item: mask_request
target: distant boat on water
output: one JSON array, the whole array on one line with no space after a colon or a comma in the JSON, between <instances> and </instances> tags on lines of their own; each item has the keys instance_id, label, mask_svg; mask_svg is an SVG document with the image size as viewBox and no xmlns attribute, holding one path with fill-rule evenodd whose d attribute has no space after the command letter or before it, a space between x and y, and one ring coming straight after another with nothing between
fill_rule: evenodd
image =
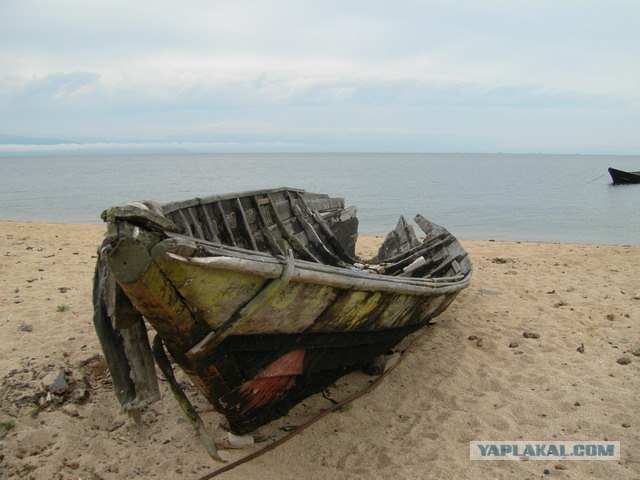
<instances>
[{"instance_id":1,"label":"distant boat on water","mask_svg":"<svg viewBox=\"0 0 640 480\"><path fill-rule=\"evenodd\" d=\"M609 167L608 170L614 184L623 184L640 183L640 171L632 172L628 172L616 169Z\"/></svg>"}]
</instances>

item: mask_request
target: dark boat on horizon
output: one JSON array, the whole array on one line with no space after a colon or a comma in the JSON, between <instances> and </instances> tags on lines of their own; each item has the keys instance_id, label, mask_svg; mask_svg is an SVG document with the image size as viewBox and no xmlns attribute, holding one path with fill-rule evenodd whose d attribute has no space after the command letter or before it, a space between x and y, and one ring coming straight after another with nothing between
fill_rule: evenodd
<instances>
[{"instance_id":1,"label":"dark boat on horizon","mask_svg":"<svg viewBox=\"0 0 640 480\"><path fill-rule=\"evenodd\" d=\"M366 261L355 255L358 222L355 207L346 207L343 199L292 188L281 188L213 196L163 204L148 201L126 204L102 212L108 230L99 255L94 282L94 323L113 378L114 390L124 410L133 413L159 399L153 357L162 370L163 346L210 402L227 418L233 431L243 434L283 415L304 398L322 390L343 375L367 365L439 315L470 282L473 266L464 248L450 232L417 214L415 221L425 234L421 242L403 216L384 242L376 258ZM157 333L152 353L147 336L147 321Z\"/></svg>"},{"instance_id":2,"label":"dark boat on horizon","mask_svg":"<svg viewBox=\"0 0 640 480\"><path fill-rule=\"evenodd\" d=\"M640 171L632 172L628 172L609 167L608 170L614 184L636 184L640 183Z\"/></svg>"}]
</instances>

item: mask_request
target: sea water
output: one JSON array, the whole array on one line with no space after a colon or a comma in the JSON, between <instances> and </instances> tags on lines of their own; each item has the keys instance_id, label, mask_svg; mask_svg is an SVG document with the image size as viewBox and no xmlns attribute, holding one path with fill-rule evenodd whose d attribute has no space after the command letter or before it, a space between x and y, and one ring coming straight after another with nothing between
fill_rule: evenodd
<instances>
[{"instance_id":1,"label":"sea water","mask_svg":"<svg viewBox=\"0 0 640 480\"><path fill-rule=\"evenodd\" d=\"M98 223L101 211L106 207L138 199L152 199L163 202L219 193L287 186L346 198L347 204L358 206L361 234L384 234L394 227L400 214L410 220L418 213L444 226L462 239L490 239L622 244L640 244L640 185L614 186L606 173L608 165L624 170L640 170L640 156L532 155L492 154L335 154L197 154L0 157L0 219L82 223Z\"/></svg>"}]
</instances>

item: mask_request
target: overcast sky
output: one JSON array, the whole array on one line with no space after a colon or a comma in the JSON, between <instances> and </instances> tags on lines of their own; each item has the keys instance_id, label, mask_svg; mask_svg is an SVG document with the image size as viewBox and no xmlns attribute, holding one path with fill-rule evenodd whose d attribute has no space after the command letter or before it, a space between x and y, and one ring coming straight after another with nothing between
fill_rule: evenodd
<instances>
[{"instance_id":1,"label":"overcast sky","mask_svg":"<svg viewBox=\"0 0 640 480\"><path fill-rule=\"evenodd\" d=\"M20 143L19 136L99 143L139 143L135 148L171 147L220 151L352 151L640 153L640 4L637 0L427 1L253 1L138 1L0 0L0 138L5 143ZM54 147L2 146L0 151ZM54 148L72 150L81 147L69 145Z\"/></svg>"}]
</instances>

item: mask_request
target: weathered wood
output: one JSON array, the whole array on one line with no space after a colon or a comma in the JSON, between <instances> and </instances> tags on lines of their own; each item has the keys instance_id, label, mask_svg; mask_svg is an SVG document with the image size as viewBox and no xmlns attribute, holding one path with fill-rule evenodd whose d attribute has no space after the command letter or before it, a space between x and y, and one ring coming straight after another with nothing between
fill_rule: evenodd
<instances>
[{"instance_id":1,"label":"weathered wood","mask_svg":"<svg viewBox=\"0 0 640 480\"><path fill-rule=\"evenodd\" d=\"M202 239L206 239L201 223L196 211L196 207L188 207L187 210L191 219L196 230L197 238Z\"/></svg>"},{"instance_id":2,"label":"weathered wood","mask_svg":"<svg viewBox=\"0 0 640 480\"><path fill-rule=\"evenodd\" d=\"M242 219L244 228L245 228L246 234L250 242L251 246L254 250L258 250L253 234L252 230L250 226L243 206L240 198L236 198L237 207Z\"/></svg>"},{"instance_id":3,"label":"weathered wood","mask_svg":"<svg viewBox=\"0 0 640 480\"><path fill-rule=\"evenodd\" d=\"M219 456L215 442L209 433L204 423L175 378L170 362L166 355L160 336L156 335L154 341L153 352L157 363L178 403L188 419L209 455L213 459L220 462L227 462Z\"/></svg>"},{"instance_id":4,"label":"weathered wood","mask_svg":"<svg viewBox=\"0 0 640 480\"><path fill-rule=\"evenodd\" d=\"M289 241L292 246L301 256L317 263L321 263L321 261L307 249L301 241L294 235L288 229L283 222L279 214L274 206L270 196L266 195L269 200L268 205L271 207L272 213L276 224L279 228L282 236Z\"/></svg>"},{"instance_id":5,"label":"weathered wood","mask_svg":"<svg viewBox=\"0 0 640 480\"><path fill-rule=\"evenodd\" d=\"M228 331L236 324L244 319L248 318L261 308L268 300L278 295L289 283L294 273L295 267L293 254L290 250L288 253L286 266L283 268L281 277L270 282L263 288L245 305L235 313L222 325L215 331L211 333L187 352L187 356L192 358L218 343L228 335Z\"/></svg>"},{"instance_id":6,"label":"weathered wood","mask_svg":"<svg viewBox=\"0 0 640 480\"><path fill-rule=\"evenodd\" d=\"M102 212L101 217L105 222L114 223L117 219L126 221L134 225L155 230L164 230L172 232L181 232L181 229L173 222L160 213L160 207L154 202L148 201L134 202L117 207L110 208Z\"/></svg>"},{"instance_id":7,"label":"weathered wood","mask_svg":"<svg viewBox=\"0 0 640 480\"><path fill-rule=\"evenodd\" d=\"M237 244L231 228L228 221L226 213L222 205L221 201L215 203L219 212L221 216L222 223L228 236L229 236L230 241L233 246L237 246Z\"/></svg>"},{"instance_id":8,"label":"weathered wood","mask_svg":"<svg viewBox=\"0 0 640 480\"><path fill-rule=\"evenodd\" d=\"M418 213L414 218L414 220L425 234L425 242L435 237L446 234L450 235L449 231L443 227L428 220Z\"/></svg>"},{"instance_id":9,"label":"weathered wood","mask_svg":"<svg viewBox=\"0 0 640 480\"><path fill-rule=\"evenodd\" d=\"M204 238L204 241L208 239L216 242L220 241L218 233L215 227L208 210L208 206L204 204L199 204L200 207L203 213L210 235L208 238Z\"/></svg>"},{"instance_id":10,"label":"weathered wood","mask_svg":"<svg viewBox=\"0 0 640 480\"><path fill-rule=\"evenodd\" d=\"M194 236L193 231L191 228L190 223L185 214L183 210L180 210L177 212L184 230L188 235L192 237Z\"/></svg>"},{"instance_id":11,"label":"weathered wood","mask_svg":"<svg viewBox=\"0 0 640 480\"><path fill-rule=\"evenodd\" d=\"M111 276L101 255L96 267L93 290L94 313L93 320L111 374L117 398L125 411L140 409L160 399L159 391L145 325L141 313L131 311L129 300L117 294L105 301L105 295L110 296L106 287ZM115 328L117 317L121 328Z\"/></svg>"},{"instance_id":12,"label":"weathered wood","mask_svg":"<svg viewBox=\"0 0 640 480\"><path fill-rule=\"evenodd\" d=\"M349 257L356 258L355 249L358 236L358 228L357 209L354 205L342 210L321 214L322 219Z\"/></svg>"},{"instance_id":13,"label":"weathered wood","mask_svg":"<svg viewBox=\"0 0 640 480\"><path fill-rule=\"evenodd\" d=\"M336 266L344 264L337 255L335 255L319 236L313 227L304 217L298 205L293 205L292 202L294 214L302 226L307 237L310 243L315 246L321 256L325 261L326 264Z\"/></svg>"},{"instance_id":14,"label":"weathered wood","mask_svg":"<svg viewBox=\"0 0 640 480\"><path fill-rule=\"evenodd\" d=\"M357 262L357 259L346 251L344 247L336 237L317 211L310 209L303 195L298 193L298 197L306 211L315 221L324 235L326 236L330 245L331 245L332 249L337 256L347 263L353 263Z\"/></svg>"},{"instance_id":15,"label":"weathered wood","mask_svg":"<svg viewBox=\"0 0 640 480\"><path fill-rule=\"evenodd\" d=\"M392 231L388 233L372 262L376 263L383 261L388 258L403 254L420 245L418 240L412 227L406 222L405 218L401 214L396 226Z\"/></svg>"},{"instance_id":16,"label":"weathered wood","mask_svg":"<svg viewBox=\"0 0 640 480\"><path fill-rule=\"evenodd\" d=\"M370 268L350 265L356 258L348 253L357 236L356 207L344 208L344 200L290 189L278 189L246 195L231 194L164 205L160 212L183 228L182 233L171 232L141 216L131 216L132 221L110 215L104 253L108 270L117 281L109 290L110 321L132 328L144 327L142 314L158 333L171 355L236 431L247 431L281 415L308 395L323 388L347 372L358 369L442 312L470 280L471 262L459 243L446 231L418 218L430 239L415 247L412 235L403 230L405 244L400 255L391 255L393 263ZM139 379L130 370L129 364L113 366L130 398ZM117 353L143 341L135 335L126 340L121 334L118 341L107 346ZM185 403L186 397L176 394L198 432L204 428ZM139 361L141 376L149 376L149 365ZM395 270L409 276L377 274ZM124 292L130 303L118 300ZM98 304L98 313L108 310ZM341 239L334 234L342 228Z\"/></svg>"},{"instance_id":17,"label":"weathered wood","mask_svg":"<svg viewBox=\"0 0 640 480\"><path fill-rule=\"evenodd\" d=\"M272 251L276 254L284 255L284 250L280 246L273 235L270 230L271 224L267 220L264 215L261 209L261 202L264 204L264 200L268 201L268 199L264 199L260 199L256 197L252 197L257 215L262 228L262 232L270 247Z\"/></svg>"}]
</instances>

